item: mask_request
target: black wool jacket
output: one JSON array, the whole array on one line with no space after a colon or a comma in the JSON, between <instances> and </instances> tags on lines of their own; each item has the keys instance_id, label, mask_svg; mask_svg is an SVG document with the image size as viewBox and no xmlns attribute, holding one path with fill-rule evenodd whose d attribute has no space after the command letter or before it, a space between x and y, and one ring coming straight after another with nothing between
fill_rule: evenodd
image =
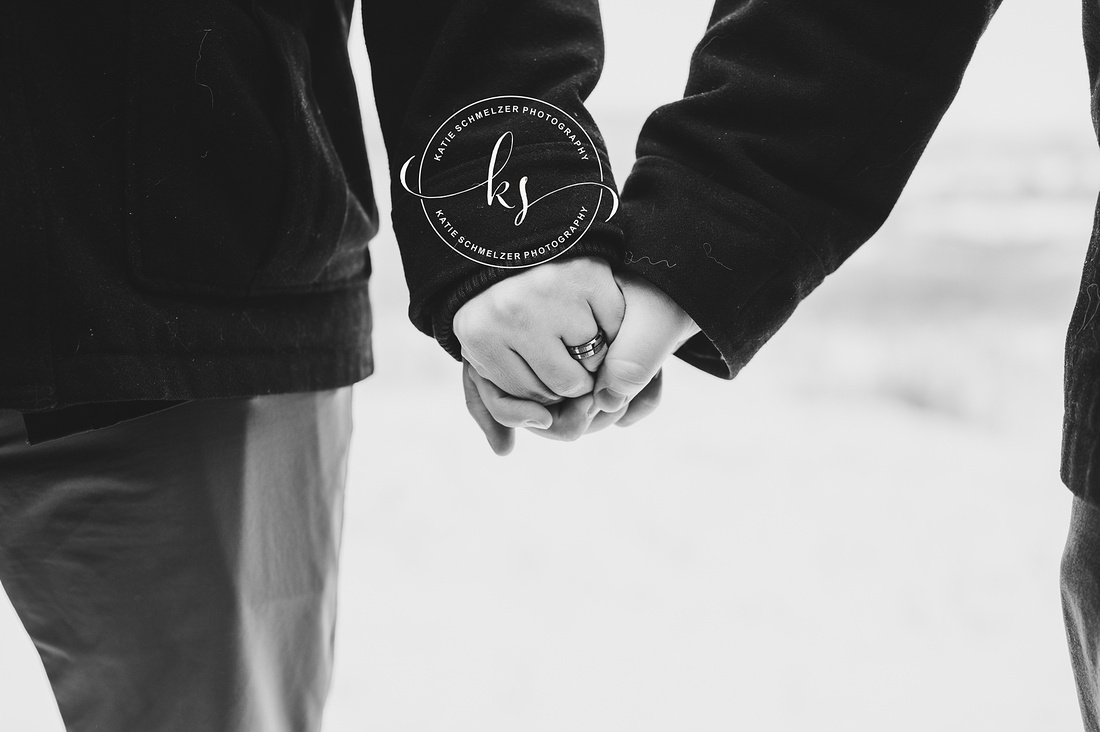
<instances>
[{"instance_id":1,"label":"black wool jacket","mask_svg":"<svg viewBox=\"0 0 1100 732\"><path fill-rule=\"evenodd\" d=\"M153 0L131 4L108 0L57 11L45 3L18 3L0 34L0 406L31 410L98 401L199 398L321 388L350 383L370 373L367 242L377 223L345 42L352 0ZM671 295L703 329L677 355L712 374L731 379L816 286L883 223L956 91L969 58L1000 0L928 0L916 4L869 0L719 0L693 57L685 98L655 110L640 134L637 163L623 188L620 214L596 226L564 256L595 254L650 280ZM455 110L488 96L523 95L549 101L579 120L603 146L583 103L598 78L602 48L595 0L438 0L400 3L365 2L363 16L378 105L393 175ZM1075 494L1100 499L1100 234L1093 234L1067 342L1063 478ZM510 272L475 264L440 244L418 204L394 183L394 220L410 289L412 322L457 355L450 319L461 303ZM1095 119L1100 119L1100 0L1084 0L1084 28ZM550 171L570 165L568 145L517 149L517 158Z\"/></svg>"},{"instance_id":2,"label":"black wool jacket","mask_svg":"<svg viewBox=\"0 0 1100 732\"><path fill-rule=\"evenodd\" d=\"M32 413L87 404L241 396L332 388L360 380L371 373L368 242L379 226L347 46L353 0L105 0L91 4L14 3L0 29L0 407ZM365 2L363 20L382 129L394 168L422 152L437 127L455 111L477 100L500 95L524 95L566 110L585 127L601 155L604 145L583 104L602 68L602 37L595 0L423 0L415 2ZM457 355L450 317L466 300L512 271L479 265L443 245L431 230L418 201L395 186L393 216L410 290L412 322ZM622 236L616 220L600 215L566 255L621 259ZM574 164L574 146L553 139L525 148L519 139L512 157L535 169L563 170ZM521 235L534 243L560 234L558 227L534 223ZM446 182L462 185L485 173L473 165Z\"/></svg>"},{"instance_id":3,"label":"black wool jacket","mask_svg":"<svg viewBox=\"0 0 1100 732\"><path fill-rule=\"evenodd\" d=\"M647 121L638 143L636 164L623 189L623 224L628 248L626 265L664 289L694 318L704 331L678 355L717 375L732 378L791 314L798 303L878 229L892 208L955 93L976 44L1001 0L928 0L916 4L876 0L718 0L707 31L694 53L685 98L657 110ZM1100 297L1100 205L1066 342L1062 479L1075 494L1100 505ZM1100 1L1083 0L1084 39L1091 85L1094 126L1100 136Z\"/></svg>"}]
</instances>

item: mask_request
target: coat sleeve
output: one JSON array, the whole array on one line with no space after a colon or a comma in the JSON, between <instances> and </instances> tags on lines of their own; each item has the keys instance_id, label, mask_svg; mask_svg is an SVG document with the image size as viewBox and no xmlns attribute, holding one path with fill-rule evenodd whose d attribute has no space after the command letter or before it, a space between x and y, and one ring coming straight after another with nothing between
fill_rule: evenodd
<instances>
[{"instance_id":1,"label":"coat sleeve","mask_svg":"<svg viewBox=\"0 0 1100 732\"><path fill-rule=\"evenodd\" d=\"M622 199L627 268L658 286L682 306L703 330L676 354L712 374L731 379L795 310L796 305L878 229L892 208L937 125L955 95L976 43L1000 0L929 0L913 3L872 0L718 0L705 35L693 54L685 98L657 109L645 123L638 142L636 163L624 187Z\"/></svg>"},{"instance_id":2,"label":"coat sleeve","mask_svg":"<svg viewBox=\"0 0 1100 732\"><path fill-rule=\"evenodd\" d=\"M450 115L477 101L503 95L532 97L563 109L579 121L606 162L606 147L583 103L598 81L603 61L603 41L597 0L364 0L363 21L377 107L389 158L393 199L392 217L410 293L410 319L421 331L433 336L457 359L461 350L451 330L454 313L471 297L518 270L491 267L468 260L443 244L433 231L418 200L400 187L400 168L408 158L421 155L434 132ZM602 214L563 256L599 256L612 261L622 260L622 233L616 217L606 222ZM573 164L574 150L567 144L532 144L525 148L518 139L512 159L523 160L528 169L552 171ZM446 190L459 190L480 174L484 180L493 139L484 139L485 159L478 165L466 166L471 175L448 180ZM556 231L527 228L521 235L533 242L550 240ZM608 168L605 184L615 187Z\"/></svg>"}]
</instances>

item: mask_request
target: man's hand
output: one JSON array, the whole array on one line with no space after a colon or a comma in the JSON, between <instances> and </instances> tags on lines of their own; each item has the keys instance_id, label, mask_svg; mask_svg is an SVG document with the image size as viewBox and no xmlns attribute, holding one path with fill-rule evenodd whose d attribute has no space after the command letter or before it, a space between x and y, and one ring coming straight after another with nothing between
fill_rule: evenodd
<instances>
[{"instance_id":1,"label":"man's hand","mask_svg":"<svg viewBox=\"0 0 1100 732\"><path fill-rule=\"evenodd\" d=\"M595 373L607 351L579 362L569 355L566 346L584 344L602 329L609 341L616 337L624 314L625 302L607 262L597 258L583 257L538 266L497 283L465 304L455 315L454 331L462 347L467 404L497 452L510 448L512 437L505 429L523 426L538 429L558 424L558 429L549 435L560 437L572 432L572 424L579 419L587 424ZM491 418L498 425L491 429L484 419Z\"/></svg>"}]
</instances>

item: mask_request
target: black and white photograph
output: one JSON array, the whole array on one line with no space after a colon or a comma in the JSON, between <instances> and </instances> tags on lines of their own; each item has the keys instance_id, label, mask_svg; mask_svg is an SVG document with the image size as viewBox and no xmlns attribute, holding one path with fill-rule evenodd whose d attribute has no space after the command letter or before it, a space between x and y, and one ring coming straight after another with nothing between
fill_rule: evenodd
<instances>
[{"instance_id":1,"label":"black and white photograph","mask_svg":"<svg viewBox=\"0 0 1100 732\"><path fill-rule=\"evenodd\" d=\"M21 732L1100 732L1100 1L932 0L916 4L867 0L115 0L63 3L12 2L0 34L0 731Z\"/></svg>"}]
</instances>

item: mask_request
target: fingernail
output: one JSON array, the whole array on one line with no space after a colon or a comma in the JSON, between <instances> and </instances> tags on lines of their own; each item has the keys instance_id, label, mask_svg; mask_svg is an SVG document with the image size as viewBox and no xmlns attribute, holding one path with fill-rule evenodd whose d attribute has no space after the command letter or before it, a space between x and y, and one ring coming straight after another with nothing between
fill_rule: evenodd
<instances>
[{"instance_id":1,"label":"fingernail","mask_svg":"<svg viewBox=\"0 0 1100 732\"><path fill-rule=\"evenodd\" d=\"M586 419L590 421L601 411L598 405L594 400L593 403L588 409L586 413Z\"/></svg>"},{"instance_id":2,"label":"fingernail","mask_svg":"<svg viewBox=\"0 0 1100 732\"><path fill-rule=\"evenodd\" d=\"M625 397L618 394L607 388L603 388L597 393L595 399L595 403L599 409L605 412L612 413L619 411L627 401Z\"/></svg>"},{"instance_id":3,"label":"fingernail","mask_svg":"<svg viewBox=\"0 0 1100 732\"><path fill-rule=\"evenodd\" d=\"M541 422L536 420L529 420L524 423L525 427L534 429L545 430L549 428L550 424Z\"/></svg>"}]
</instances>

